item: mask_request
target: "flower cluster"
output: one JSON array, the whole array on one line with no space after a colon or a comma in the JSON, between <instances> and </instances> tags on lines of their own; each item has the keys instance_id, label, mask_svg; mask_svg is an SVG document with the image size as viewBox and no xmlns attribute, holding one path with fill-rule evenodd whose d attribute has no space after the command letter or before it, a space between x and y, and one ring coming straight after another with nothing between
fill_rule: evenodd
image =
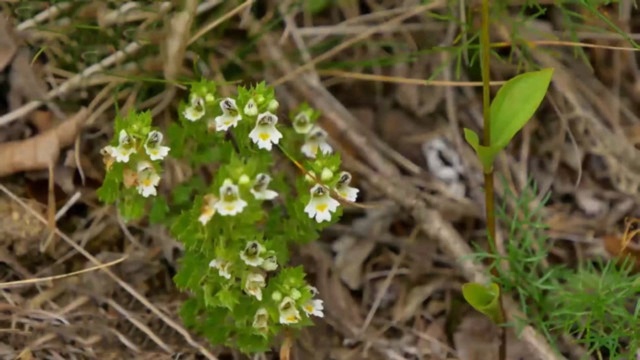
<instances>
[{"instance_id":1,"label":"flower cluster","mask_svg":"<svg viewBox=\"0 0 640 360\"><path fill-rule=\"evenodd\" d=\"M151 118L147 112L137 116L131 116L131 130L122 128L118 133L117 144L109 145L101 149L104 163L108 171L112 169L115 163L122 165L122 182L126 188L135 188L138 193L145 198L157 195L157 189L160 179L158 163L169 154L170 148L163 145L163 134L156 130L151 130L150 125Z\"/></svg>"},{"instance_id":2,"label":"flower cluster","mask_svg":"<svg viewBox=\"0 0 640 360\"><path fill-rule=\"evenodd\" d=\"M188 98L179 105L178 120L168 127L166 135L169 145L163 145L164 135L151 127L150 112L116 120L116 139L102 151L108 172L100 192L102 201L118 204L120 210L129 219L143 216L147 201L151 202L149 217L151 222L168 224L174 237L184 245L185 252L174 280L177 286L193 295L192 301L186 301L181 312L186 325L208 334L212 341L240 347L241 351L252 352L265 350L284 329L311 326L314 317L324 317L324 304L315 288L308 283L301 267L288 266L290 244L316 240L318 232L339 218L341 205L358 200L359 190L352 186L352 175L340 169L340 155L335 153L327 132L318 123L319 113L304 104L287 115L281 112L273 88L261 83L251 87L240 87L234 96L219 96L214 82L204 80L191 85ZM156 190L161 177L161 162L169 153L194 170L180 174L180 182L168 197ZM288 158L301 171L295 176L285 165Z\"/></svg>"},{"instance_id":3,"label":"flower cluster","mask_svg":"<svg viewBox=\"0 0 640 360\"><path fill-rule=\"evenodd\" d=\"M193 122L207 117L208 128L220 132L225 132L235 128L242 122L247 121L253 126L248 135L249 139L258 149L271 151L274 145L278 145L284 135L277 129L278 117L274 114L278 109L279 105L277 101L256 91L252 93L240 93L237 99L228 97L217 100L212 93L199 93L193 90L188 103L181 112L187 120ZM309 188L310 198L304 210L307 215L318 222L330 221L334 212L338 209L340 203L336 198L350 202L355 202L359 190L350 186L351 176L348 172L342 172L336 181L332 181L333 174L324 177L326 168L323 172L323 184L317 182ZM308 159L315 160L319 154L326 156L334 152L328 141L328 133L316 124L317 114L311 109L304 105L293 117L292 126L294 133L304 139L299 151ZM235 216L242 213L248 203L240 195L238 185L226 178L218 190L219 196L210 193L206 198L198 219L204 226L217 213L221 216ZM272 178L266 174L260 174L254 181L251 193L257 200L272 200L278 195L275 191L266 189ZM219 110L211 109L210 113L205 110L206 103L218 103ZM333 188L326 185L327 181L336 183Z\"/></svg>"}]
</instances>

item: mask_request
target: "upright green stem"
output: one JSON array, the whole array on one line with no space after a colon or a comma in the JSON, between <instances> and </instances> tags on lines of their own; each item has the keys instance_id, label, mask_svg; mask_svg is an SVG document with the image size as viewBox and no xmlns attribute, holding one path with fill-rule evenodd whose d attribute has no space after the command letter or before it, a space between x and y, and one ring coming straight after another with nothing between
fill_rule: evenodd
<instances>
[{"instance_id":1,"label":"upright green stem","mask_svg":"<svg viewBox=\"0 0 640 360\"><path fill-rule=\"evenodd\" d=\"M490 34L489 36L490 23L489 0L482 0L481 19L482 17L481 32L481 70L483 86L483 145L487 146L491 145L490 99ZM495 240L496 236L495 205L494 200L494 179L493 168L489 172L484 172L485 204L485 208L488 236L491 244L491 248L497 251ZM506 328L501 329L501 342L499 350L499 360L506 360ZM502 296L501 294L499 300L501 316L504 322L505 317L504 310L502 303ZM497 266L492 266L492 272L495 277L498 273Z\"/></svg>"}]
</instances>

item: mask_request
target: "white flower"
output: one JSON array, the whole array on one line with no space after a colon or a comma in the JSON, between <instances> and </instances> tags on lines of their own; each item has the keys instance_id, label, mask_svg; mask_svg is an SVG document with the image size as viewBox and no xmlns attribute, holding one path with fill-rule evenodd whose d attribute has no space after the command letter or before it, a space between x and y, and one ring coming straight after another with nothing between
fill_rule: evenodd
<instances>
[{"instance_id":1,"label":"white flower","mask_svg":"<svg viewBox=\"0 0 640 360\"><path fill-rule=\"evenodd\" d=\"M245 283L244 290L249 294L255 297L260 301L262 300L262 288L264 288L266 284L264 275L257 273L250 273L247 277Z\"/></svg>"},{"instance_id":2,"label":"white flower","mask_svg":"<svg viewBox=\"0 0 640 360\"><path fill-rule=\"evenodd\" d=\"M227 279L231 279L231 275L230 270L231 262L223 260L215 259L208 263L210 267L218 270L218 274L222 277L226 278Z\"/></svg>"},{"instance_id":3,"label":"white flower","mask_svg":"<svg viewBox=\"0 0 640 360\"><path fill-rule=\"evenodd\" d=\"M100 152L103 158L103 165L104 163L106 169L109 170L112 166L115 160L115 158L116 148L112 146L109 145L101 149Z\"/></svg>"},{"instance_id":4,"label":"white flower","mask_svg":"<svg viewBox=\"0 0 640 360\"><path fill-rule=\"evenodd\" d=\"M294 324L300 321L300 314L296 307L295 301L289 297L285 297L282 301L279 306L279 322L282 324Z\"/></svg>"},{"instance_id":5,"label":"white flower","mask_svg":"<svg viewBox=\"0 0 640 360\"><path fill-rule=\"evenodd\" d=\"M254 196L257 200L271 200L278 196L278 193L274 191L267 188L269 184L272 179L269 175L263 173L257 175L254 185L250 190L250 191Z\"/></svg>"},{"instance_id":6,"label":"white flower","mask_svg":"<svg viewBox=\"0 0 640 360\"><path fill-rule=\"evenodd\" d=\"M265 258L262 264L260 265L262 269L269 272L274 271L276 270L278 266L277 262L277 258L273 255Z\"/></svg>"},{"instance_id":7,"label":"white flower","mask_svg":"<svg viewBox=\"0 0 640 360\"><path fill-rule=\"evenodd\" d=\"M311 198L304 210L309 216L311 218L315 218L318 223L331 220L331 213L336 211L340 203L336 200L330 197L330 195L326 188L317 183L310 191L311 195Z\"/></svg>"},{"instance_id":8,"label":"white flower","mask_svg":"<svg viewBox=\"0 0 640 360\"><path fill-rule=\"evenodd\" d=\"M203 199L203 203L201 209L201 213L198 220L202 225L206 225L210 220L216 212L215 207L216 202L217 204L217 198L211 194L206 194Z\"/></svg>"},{"instance_id":9,"label":"white flower","mask_svg":"<svg viewBox=\"0 0 640 360\"><path fill-rule=\"evenodd\" d=\"M204 101L201 97L194 95L190 97L190 105L183 110L183 116L188 120L193 122L198 120L204 116L205 112Z\"/></svg>"},{"instance_id":10,"label":"white flower","mask_svg":"<svg viewBox=\"0 0 640 360\"><path fill-rule=\"evenodd\" d=\"M214 208L220 215L225 216L234 216L239 213L241 213L246 206L247 206L247 202L243 200L239 197L239 193L238 186L233 184L232 179L226 179L223 184L220 188L220 200L215 203Z\"/></svg>"},{"instance_id":11,"label":"white flower","mask_svg":"<svg viewBox=\"0 0 640 360\"><path fill-rule=\"evenodd\" d=\"M327 139L328 134L320 128L315 128L309 132L303 145L301 149L303 154L310 158L315 158L318 151L319 150L326 155L333 153L333 148L328 144Z\"/></svg>"},{"instance_id":12,"label":"white flower","mask_svg":"<svg viewBox=\"0 0 640 360\"><path fill-rule=\"evenodd\" d=\"M137 189L140 194L144 197L154 196L157 195L156 187L160 181L160 177L155 171L151 164L145 161L143 161L137 164Z\"/></svg>"},{"instance_id":13,"label":"white flower","mask_svg":"<svg viewBox=\"0 0 640 360\"><path fill-rule=\"evenodd\" d=\"M276 116L269 112L259 114L254 129L249 134L249 136L256 145L261 149L271 150L273 144L278 144L280 139L282 138L282 134L277 130L275 126L278 120Z\"/></svg>"},{"instance_id":14,"label":"white flower","mask_svg":"<svg viewBox=\"0 0 640 360\"><path fill-rule=\"evenodd\" d=\"M153 130L149 133L146 141L144 147L146 152L149 156L151 160L161 160L168 155L170 148L166 146L162 146L161 143L163 139L163 134L158 131Z\"/></svg>"},{"instance_id":15,"label":"white flower","mask_svg":"<svg viewBox=\"0 0 640 360\"><path fill-rule=\"evenodd\" d=\"M246 246L244 250L240 253L240 257L247 265L252 266L259 266L263 264L264 260L261 256L265 249L262 245L255 241L250 241Z\"/></svg>"},{"instance_id":16,"label":"white flower","mask_svg":"<svg viewBox=\"0 0 640 360\"><path fill-rule=\"evenodd\" d=\"M135 152L134 139L126 133L124 129L119 132L119 143L117 147L112 151L112 155L117 162L121 162L126 163L129 161L130 155Z\"/></svg>"},{"instance_id":17,"label":"white flower","mask_svg":"<svg viewBox=\"0 0 640 360\"><path fill-rule=\"evenodd\" d=\"M225 98L220 102L220 106L222 110L223 114L215 118L216 130L219 131L227 131L231 127L236 127L238 122L242 119L241 115L239 114L235 100L230 98Z\"/></svg>"},{"instance_id":18,"label":"white flower","mask_svg":"<svg viewBox=\"0 0 640 360\"><path fill-rule=\"evenodd\" d=\"M305 112L300 112L300 113L296 115L293 121L293 127L295 132L299 134L306 134L310 131L313 126L313 124L310 119L307 113Z\"/></svg>"},{"instance_id":19,"label":"white flower","mask_svg":"<svg viewBox=\"0 0 640 360\"><path fill-rule=\"evenodd\" d=\"M258 108L254 100L252 99L250 99L247 103L244 108L244 114L248 115L249 116L256 116L258 113Z\"/></svg>"},{"instance_id":20,"label":"white flower","mask_svg":"<svg viewBox=\"0 0 640 360\"><path fill-rule=\"evenodd\" d=\"M351 202L355 202L357 198L358 192L359 194L359 189L349 186L352 178L348 172L341 172L338 182L335 188L336 193L341 197Z\"/></svg>"},{"instance_id":21,"label":"white flower","mask_svg":"<svg viewBox=\"0 0 640 360\"><path fill-rule=\"evenodd\" d=\"M312 296L314 296L314 297L318 295L319 293L319 292L316 287L309 285L307 285L307 287L309 290Z\"/></svg>"},{"instance_id":22,"label":"white flower","mask_svg":"<svg viewBox=\"0 0 640 360\"><path fill-rule=\"evenodd\" d=\"M313 315L319 317L324 317L323 312L324 308L323 305L323 301L320 299L311 299L305 303L302 308L307 315Z\"/></svg>"},{"instance_id":23,"label":"white flower","mask_svg":"<svg viewBox=\"0 0 640 360\"><path fill-rule=\"evenodd\" d=\"M258 330L260 332L266 332L268 329L268 324L269 316L267 310L264 308L259 308L254 316L254 318L252 326Z\"/></svg>"}]
</instances>

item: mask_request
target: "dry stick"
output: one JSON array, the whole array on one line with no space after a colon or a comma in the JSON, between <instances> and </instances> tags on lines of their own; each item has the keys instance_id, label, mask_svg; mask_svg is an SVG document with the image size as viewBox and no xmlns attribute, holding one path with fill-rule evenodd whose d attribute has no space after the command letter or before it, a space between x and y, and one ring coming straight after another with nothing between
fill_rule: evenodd
<instances>
[{"instance_id":1,"label":"dry stick","mask_svg":"<svg viewBox=\"0 0 640 360\"><path fill-rule=\"evenodd\" d=\"M418 190L405 182L388 177L381 176L364 164L345 155L345 165L355 170L372 185L400 205L409 210L422 231L430 237L435 238L444 252L455 259L464 276L470 281L486 283L489 279L483 266L472 261L471 257L473 253L471 248L455 229L443 219L438 211L429 209L421 198ZM542 360L559 360L564 358L557 355L544 338L532 327L528 325L522 329L520 336L538 356ZM504 297L504 306L509 320L513 321L526 318L519 309L519 305L509 297ZM368 151L375 151L373 148Z\"/></svg>"},{"instance_id":2,"label":"dry stick","mask_svg":"<svg viewBox=\"0 0 640 360\"><path fill-rule=\"evenodd\" d=\"M130 285L121 279L108 268L103 267L99 269L105 272L111 278L121 287L127 291L133 297L144 305L164 322L172 328L184 338L187 343L197 349L210 360L217 360L219 359L201 345L194 341L189 333L181 326L166 315L139 293ZM105 266L99 260L77 244L66 234L56 228L55 233L77 251L97 266ZM40 214L25 203L3 185L0 183L0 190L21 206L42 223L46 224L47 220Z\"/></svg>"}]
</instances>

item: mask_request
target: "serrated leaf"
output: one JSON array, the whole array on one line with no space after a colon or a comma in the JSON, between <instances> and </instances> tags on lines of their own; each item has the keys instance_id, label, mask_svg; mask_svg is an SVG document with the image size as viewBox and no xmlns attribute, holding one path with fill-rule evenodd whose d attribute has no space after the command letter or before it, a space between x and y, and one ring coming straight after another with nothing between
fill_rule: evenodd
<instances>
[{"instance_id":1,"label":"serrated leaf","mask_svg":"<svg viewBox=\"0 0 640 360\"><path fill-rule=\"evenodd\" d=\"M169 211L169 207L164 196L157 196L154 200L151 207L149 214L149 220L151 224L159 224L164 223L167 218Z\"/></svg>"},{"instance_id":2,"label":"serrated leaf","mask_svg":"<svg viewBox=\"0 0 640 360\"><path fill-rule=\"evenodd\" d=\"M121 215L124 220L128 222L128 221L140 219L144 214L146 200L140 196L133 196L125 196L124 201L119 204L119 210Z\"/></svg>"},{"instance_id":3,"label":"serrated leaf","mask_svg":"<svg viewBox=\"0 0 640 360\"><path fill-rule=\"evenodd\" d=\"M511 79L501 87L492 102L491 107L491 146L501 149L506 147L515 134L526 124L533 115L543 100L550 84L554 69L548 68L538 71L525 73L517 76Z\"/></svg>"},{"instance_id":4,"label":"serrated leaf","mask_svg":"<svg viewBox=\"0 0 640 360\"><path fill-rule=\"evenodd\" d=\"M230 311L233 312L235 306L238 302L238 294L234 294L231 290L227 289L222 289L215 294L215 303L221 306L226 308Z\"/></svg>"},{"instance_id":5,"label":"serrated leaf","mask_svg":"<svg viewBox=\"0 0 640 360\"><path fill-rule=\"evenodd\" d=\"M107 204L112 204L118 199L119 191L119 183L113 173L108 173L105 178L101 187L97 191L97 193L99 200Z\"/></svg>"}]
</instances>

